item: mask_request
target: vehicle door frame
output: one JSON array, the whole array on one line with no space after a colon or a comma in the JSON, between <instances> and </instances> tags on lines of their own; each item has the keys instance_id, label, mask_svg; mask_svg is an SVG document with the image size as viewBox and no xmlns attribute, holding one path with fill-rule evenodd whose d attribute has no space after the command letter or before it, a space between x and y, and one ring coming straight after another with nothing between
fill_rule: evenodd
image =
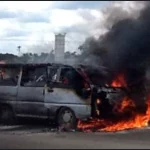
<instances>
[{"instance_id":1,"label":"vehicle door frame","mask_svg":"<svg viewBox=\"0 0 150 150\"><path fill-rule=\"evenodd\" d=\"M28 117L28 114L24 114L19 112L18 108L18 104L20 101L20 104L22 100L20 99L19 98L19 88L23 88L22 87L26 88L30 87L31 88L36 88L36 86L22 86L21 83L23 75L23 71L24 67L27 68L25 67L29 68L28 67L30 68L30 66L21 66L20 77L19 75L18 85L17 98L16 103L17 101L16 105L17 115L23 117L21 116L25 117L23 116L27 117L26 116ZM43 108L44 106L45 92L45 87L47 83L48 74L47 69L48 71L48 66L46 65L44 66L43 66L46 70L46 80L44 86L41 86L39 87L44 90L42 90L43 96ZM35 115L31 115L31 117L37 116ZM38 68L38 66L35 67ZM44 119L46 117L45 115ZM35 102L30 102L33 103ZM43 116L38 116L41 117ZM38 86L37 87L38 89Z\"/></svg>"}]
</instances>

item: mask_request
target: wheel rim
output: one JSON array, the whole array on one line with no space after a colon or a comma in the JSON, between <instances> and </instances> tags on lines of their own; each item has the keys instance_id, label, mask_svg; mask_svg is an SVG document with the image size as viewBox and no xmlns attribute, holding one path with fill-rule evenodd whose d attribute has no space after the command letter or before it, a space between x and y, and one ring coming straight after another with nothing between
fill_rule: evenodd
<instances>
[{"instance_id":1,"label":"wheel rim","mask_svg":"<svg viewBox=\"0 0 150 150\"><path fill-rule=\"evenodd\" d=\"M74 118L73 114L70 110L67 110L63 111L63 112L59 120L59 126L62 127L67 130L70 129L72 129L74 125Z\"/></svg>"},{"instance_id":2,"label":"wheel rim","mask_svg":"<svg viewBox=\"0 0 150 150\"><path fill-rule=\"evenodd\" d=\"M65 111L62 116L63 122L65 123L69 123L70 122L71 124L73 116L71 112L69 111Z\"/></svg>"}]
</instances>

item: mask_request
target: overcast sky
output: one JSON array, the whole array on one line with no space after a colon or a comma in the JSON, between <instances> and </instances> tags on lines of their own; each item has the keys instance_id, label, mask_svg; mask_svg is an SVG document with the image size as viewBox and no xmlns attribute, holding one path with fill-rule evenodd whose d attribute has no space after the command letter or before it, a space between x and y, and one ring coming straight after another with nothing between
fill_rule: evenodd
<instances>
[{"instance_id":1,"label":"overcast sky","mask_svg":"<svg viewBox=\"0 0 150 150\"><path fill-rule=\"evenodd\" d=\"M106 31L104 26L103 26L105 18L105 14L101 11L110 6L113 5L111 1L48 1L4 1L0 1L0 53L9 53L18 54L17 50L17 46L20 45L22 46L21 51L24 52L32 52L36 53L45 52L49 52L53 48L54 44L54 33L63 32L67 32L66 39L66 51L76 51L78 46L83 43L86 37L93 35L97 35L101 34ZM124 5L129 5L130 2L124 2ZM122 7L121 3L118 7ZM120 2L116 2L117 4Z\"/></svg>"}]
</instances>

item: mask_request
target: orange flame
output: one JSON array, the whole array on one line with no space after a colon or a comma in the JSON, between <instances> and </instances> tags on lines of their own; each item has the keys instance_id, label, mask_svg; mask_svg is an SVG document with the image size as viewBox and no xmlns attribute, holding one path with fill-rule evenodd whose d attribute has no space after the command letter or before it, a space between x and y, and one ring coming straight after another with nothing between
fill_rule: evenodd
<instances>
[{"instance_id":1,"label":"orange flame","mask_svg":"<svg viewBox=\"0 0 150 150\"><path fill-rule=\"evenodd\" d=\"M118 75L116 79L112 81L111 86L116 87L122 87L122 86L126 87L127 86L123 75L121 74L119 75Z\"/></svg>"},{"instance_id":2,"label":"orange flame","mask_svg":"<svg viewBox=\"0 0 150 150\"><path fill-rule=\"evenodd\" d=\"M131 109L136 107L133 101L130 99L126 97L124 98L123 99L120 104L119 104L114 107L114 111L121 113L125 112L126 110L126 109L130 108L131 111Z\"/></svg>"},{"instance_id":3,"label":"orange flame","mask_svg":"<svg viewBox=\"0 0 150 150\"><path fill-rule=\"evenodd\" d=\"M139 114L136 110L136 106L133 101L133 100L126 97L123 98L120 104L116 105L113 110L117 113L121 115L128 113L131 115L127 118L120 117L120 120L114 122L113 120L99 119L94 119L87 122L79 121L78 124L78 128L84 131L88 131L89 132L93 130L100 131L104 131L111 132L125 130L129 129L146 127L149 125L150 119L150 94L149 97L147 99L147 109L145 114ZM127 87L127 85L124 78L124 75L120 74L111 84L111 86L116 87Z\"/></svg>"},{"instance_id":4,"label":"orange flame","mask_svg":"<svg viewBox=\"0 0 150 150\"><path fill-rule=\"evenodd\" d=\"M104 131L111 132L125 130L129 129L138 128L147 127L149 123L150 119L150 96L147 101L147 110L145 116L144 114L140 114L136 113L130 118L128 120L118 121L117 123L113 123L109 120L92 119L94 120L88 122L84 122L80 121L78 123L78 128L85 131L91 131L92 129L96 129L96 131ZM121 104L121 106L119 110L121 113L126 108L130 107L131 108L135 108L135 105L132 100L125 98L124 99Z\"/></svg>"}]
</instances>

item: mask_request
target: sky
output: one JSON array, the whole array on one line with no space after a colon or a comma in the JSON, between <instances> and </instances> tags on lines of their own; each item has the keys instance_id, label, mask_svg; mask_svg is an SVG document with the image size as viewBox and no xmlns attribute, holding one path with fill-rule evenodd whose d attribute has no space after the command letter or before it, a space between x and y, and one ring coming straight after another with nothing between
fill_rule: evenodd
<instances>
[{"instance_id":1,"label":"sky","mask_svg":"<svg viewBox=\"0 0 150 150\"><path fill-rule=\"evenodd\" d=\"M77 51L78 45L82 44L86 37L91 34L92 31L90 29L93 25L86 26L90 21L95 21L99 15L98 11L102 8L106 6L111 2L107 1L17 1L0 1L0 53L7 53L18 54L17 48L20 44L22 53L27 52L35 52L33 53L47 52L51 51L52 48L54 48L55 33L60 33L66 32L66 51Z\"/></svg>"},{"instance_id":2,"label":"sky","mask_svg":"<svg viewBox=\"0 0 150 150\"><path fill-rule=\"evenodd\" d=\"M106 13L107 8L112 7L121 7L128 8L132 7L132 3L128 1L124 2L122 6L121 2L103 1L17 1L0 1L0 53L11 53L17 55L19 54L17 48L20 44L21 48L21 53L29 52L33 53L50 52L54 47L55 33L66 33L66 39L65 37L66 44L65 51L75 52L74 51L78 52L78 48L84 41L88 37L92 35L96 36L105 33L106 31L104 24L107 12Z\"/></svg>"}]
</instances>

